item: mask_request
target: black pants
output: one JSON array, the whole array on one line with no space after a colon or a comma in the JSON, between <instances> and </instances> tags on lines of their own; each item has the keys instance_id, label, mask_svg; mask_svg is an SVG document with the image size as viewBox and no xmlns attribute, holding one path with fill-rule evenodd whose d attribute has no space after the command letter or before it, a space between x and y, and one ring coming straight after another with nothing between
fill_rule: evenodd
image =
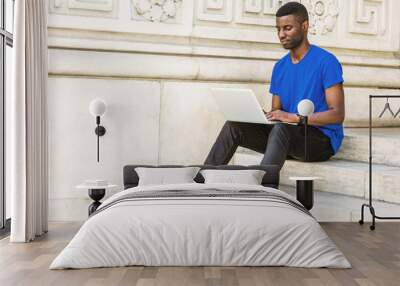
<instances>
[{"instance_id":1,"label":"black pants","mask_svg":"<svg viewBox=\"0 0 400 286\"><path fill-rule=\"evenodd\" d=\"M272 164L282 166L287 158L293 158L298 160L311 162L328 160L334 154L330 143L330 139L317 128L312 126L307 127L308 148L307 161L305 158L304 125L294 125L281 123L273 124L263 124L247 123L227 121L218 136L216 141L206 159L204 164L209 165L221 165L226 164L230 161L238 146L240 146L265 154L260 165L267 165Z\"/></svg>"}]
</instances>

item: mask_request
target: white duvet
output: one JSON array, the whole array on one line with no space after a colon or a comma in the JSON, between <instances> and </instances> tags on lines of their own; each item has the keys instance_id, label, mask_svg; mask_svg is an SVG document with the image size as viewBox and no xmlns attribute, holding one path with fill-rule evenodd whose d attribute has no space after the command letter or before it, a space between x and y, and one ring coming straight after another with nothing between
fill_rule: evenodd
<instances>
[{"instance_id":1,"label":"white duvet","mask_svg":"<svg viewBox=\"0 0 400 286\"><path fill-rule=\"evenodd\" d=\"M224 184L181 184L145 187L135 187L116 194L105 201L100 207L104 209L87 220L72 240L50 265L50 269L106 267L136 265L155 266L266 266L318 267L351 268L350 264L313 217L288 204L254 198L196 198L158 198L128 201L124 201L105 207L120 197L135 192L174 190L202 190L206 188L217 188L221 190L262 190L271 194L278 194L296 202L294 198L276 189L259 186Z\"/></svg>"}]
</instances>

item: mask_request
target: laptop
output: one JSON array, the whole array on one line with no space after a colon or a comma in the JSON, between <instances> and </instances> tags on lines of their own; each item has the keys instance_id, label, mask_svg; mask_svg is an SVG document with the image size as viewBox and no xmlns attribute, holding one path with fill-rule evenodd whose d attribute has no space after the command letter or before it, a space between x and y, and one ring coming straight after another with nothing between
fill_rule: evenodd
<instances>
[{"instance_id":1,"label":"laptop","mask_svg":"<svg viewBox=\"0 0 400 286\"><path fill-rule=\"evenodd\" d=\"M265 124L273 124L278 121L270 121L266 119L264 112L256 97L254 93L251 89L225 88L211 88L212 95L216 103L226 119L226 120L240 122L256 123Z\"/></svg>"}]
</instances>

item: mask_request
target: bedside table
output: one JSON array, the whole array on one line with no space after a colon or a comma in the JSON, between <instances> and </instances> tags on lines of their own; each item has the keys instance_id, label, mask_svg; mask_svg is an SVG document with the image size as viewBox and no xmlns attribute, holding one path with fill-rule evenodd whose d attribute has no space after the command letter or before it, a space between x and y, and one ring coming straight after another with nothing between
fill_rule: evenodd
<instances>
[{"instance_id":1,"label":"bedside table","mask_svg":"<svg viewBox=\"0 0 400 286\"><path fill-rule=\"evenodd\" d=\"M311 210L313 207L314 200L313 189L313 181L321 178L319 177L289 177L290 180L295 180L296 182L296 198L307 210Z\"/></svg>"},{"instance_id":2,"label":"bedside table","mask_svg":"<svg viewBox=\"0 0 400 286\"><path fill-rule=\"evenodd\" d=\"M76 186L77 189L87 189L89 197L94 201L88 208L88 215L90 216L101 204L100 200L105 196L106 190L106 189L110 188L117 187L117 185L111 184L97 185L93 185L85 183Z\"/></svg>"}]
</instances>

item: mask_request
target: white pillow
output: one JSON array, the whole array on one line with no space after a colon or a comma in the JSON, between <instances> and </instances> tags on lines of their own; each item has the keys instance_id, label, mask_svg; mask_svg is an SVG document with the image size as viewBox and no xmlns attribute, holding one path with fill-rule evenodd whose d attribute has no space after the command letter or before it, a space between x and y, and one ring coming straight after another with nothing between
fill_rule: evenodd
<instances>
[{"instance_id":1,"label":"white pillow","mask_svg":"<svg viewBox=\"0 0 400 286\"><path fill-rule=\"evenodd\" d=\"M231 183L240 184L257 185L261 185L262 180L266 172L262 170L225 170L211 169L208 169L200 171L205 180L205 183Z\"/></svg>"},{"instance_id":2,"label":"white pillow","mask_svg":"<svg viewBox=\"0 0 400 286\"><path fill-rule=\"evenodd\" d=\"M155 185L174 184L195 183L194 179L201 168L197 167L190 167L168 168L160 168L142 167L138 167L134 169L138 173L139 179L138 186Z\"/></svg>"}]
</instances>

